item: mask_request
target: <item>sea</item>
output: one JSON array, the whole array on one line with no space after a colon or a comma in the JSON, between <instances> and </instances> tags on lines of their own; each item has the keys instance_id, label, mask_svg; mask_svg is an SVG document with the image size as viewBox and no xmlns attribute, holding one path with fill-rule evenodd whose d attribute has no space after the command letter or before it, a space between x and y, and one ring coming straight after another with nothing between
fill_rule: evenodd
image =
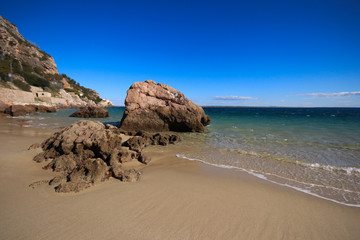
<instances>
[{"instance_id":1,"label":"sea","mask_svg":"<svg viewBox=\"0 0 360 240\"><path fill-rule=\"evenodd\" d=\"M205 112L211 117L211 124L207 127L208 133L182 133L183 140L181 144L192 147L180 147L176 157L192 161L197 161L217 167L231 169L236 169L267 181L294 189L317 197L348 206L360 207L360 108L278 108L256 107L204 107ZM17 117L19 122L10 124L20 124L24 127L45 128L59 129L80 119L67 117L77 109L68 109L55 112ZM118 124L124 112L124 107L108 108L110 117L105 119L90 119L109 123Z\"/></svg>"}]
</instances>

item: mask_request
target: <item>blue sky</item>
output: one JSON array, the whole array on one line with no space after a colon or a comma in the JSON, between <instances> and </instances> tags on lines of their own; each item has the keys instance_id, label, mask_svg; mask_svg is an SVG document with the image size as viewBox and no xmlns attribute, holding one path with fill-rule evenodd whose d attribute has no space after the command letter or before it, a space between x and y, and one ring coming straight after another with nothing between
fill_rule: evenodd
<instances>
[{"instance_id":1,"label":"blue sky","mask_svg":"<svg viewBox=\"0 0 360 240\"><path fill-rule=\"evenodd\" d=\"M360 107L360 1L341 0L337 1L225 1L139 1L21 1L13 0L1 2L0 14L18 26L20 32L25 38L34 42L55 58L60 73L65 73L83 85L99 92L103 98L108 98L118 105L122 105L126 96L126 91L133 82L150 79L167 84L183 92L188 98L201 105L278 106L335 106Z\"/></svg>"}]
</instances>

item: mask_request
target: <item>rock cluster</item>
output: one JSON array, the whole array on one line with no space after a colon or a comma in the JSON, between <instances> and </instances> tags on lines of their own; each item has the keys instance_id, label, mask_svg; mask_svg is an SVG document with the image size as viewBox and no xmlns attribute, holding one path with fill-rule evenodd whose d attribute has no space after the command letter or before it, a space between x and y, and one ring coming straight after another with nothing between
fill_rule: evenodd
<instances>
[{"instance_id":1,"label":"rock cluster","mask_svg":"<svg viewBox=\"0 0 360 240\"><path fill-rule=\"evenodd\" d=\"M153 80L148 80L144 82L137 82L132 85L127 92L127 96L125 100L125 110L120 127L125 130L132 131L139 131L139 130L155 132L167 131L188 132L205 132L205 126L210 124L210 117L204 113L203 109L185 97L184 94L167 85L159 83L157 85Z\"/></svg>"},{"instance_id":2,"label":"rock cluster","mask_svg":"<svg viewBox=\"0 0 360 240\"><path fill-rule=\"evenodd\" d=\"M74 113L70 115L70 117L89 118L104 118L109 117L109 111L106 109L102 107L92 106L86 106L79 109L79 110Z\"/></svg>"},{"instance_id":3,"label":"rock cluster","mask_svg":"<svg viewBox=\"0 0 360 240\"><path fill-rule=\"evenodd\" d=\"M121 135L122 131L115 127L105 126L100 122L81 120L55 133L41 144L43 151L34 157L34 161L41 163L47 161L43 169L51 169L62 174L49 181L49 184L55 186L56 192L77 192L98 183L113 177L123 181L133 182L139 180L141 173L136 169L127 169L126 162L138 161L144 164L148 164L151 159L142 152L145 146L150 145L165 145L171 143L173 144L180 140L180 136L168 134L153 134L140 132L123 143ZM35 145L28 149L36 147Z\"/></svg>"},{"instance_id":4,"label":"rock cluster","mask_svg":"<svg viewBox=\"0 0 360 240\"><path fill-rule=\"evenodd\" d=\"M51 112L56 112L56 108L51 106L37 105L11 105L11 106L0 108L0 111L6 114L13 116L19 116L28 114L42 112L40 113Z\"/></svg>"}]
</instances>

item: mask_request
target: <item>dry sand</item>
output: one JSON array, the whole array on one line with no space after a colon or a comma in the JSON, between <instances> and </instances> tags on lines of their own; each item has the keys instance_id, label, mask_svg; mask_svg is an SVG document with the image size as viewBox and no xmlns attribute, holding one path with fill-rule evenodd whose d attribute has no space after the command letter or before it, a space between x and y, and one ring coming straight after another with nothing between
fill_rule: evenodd
<instances>
[{"instance_id":1,"label":"dry sand","mask_svg":"<svg viewBox=\"0 0 360 240\"><path fill-rule=\"evenodd\" d=\"M143 171L142 181L134 183L123 183L114 179L78 193L62 194L55 193L52 187L44 184L34 189L27 187L34 181L50 179L55 174L50 171L42 170L40 165L32 161L32 157L40 150L26 150L32 143L40 142L52 134L49 130L34 129L8 125L12 120L0 117L0 239L183 239L360 239L360 208L348 207L318 198L261 180L237 170L221 169L175 157L175 147L151 147L146 150L154 159Z\"/></svg>"}]
</instances>

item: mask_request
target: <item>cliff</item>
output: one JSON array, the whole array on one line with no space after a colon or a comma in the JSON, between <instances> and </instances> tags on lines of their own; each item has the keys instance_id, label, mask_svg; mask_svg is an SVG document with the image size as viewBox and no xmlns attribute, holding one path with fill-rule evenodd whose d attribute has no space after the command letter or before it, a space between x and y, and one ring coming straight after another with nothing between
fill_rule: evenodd
<instances>
[{"instance_id":1,"label":"cliff","mask_svg":"<svg viewBox=\"0 0 360 240\"><path fill-rule=\"evenodd\" d=\"M108 106L112 104L107 101L103 101L98 93L91 89L82 86L73 79L64 74L59 74L57 67L53 58L48 54L40 49L37 45L26 40L18 31L17 26L0 16L0 97L0 101L8 105L15 104L33 104L33 103L50 105L58 107L78 107L86 105L93 105L97 103Z\"/></svg>"},{"instance_id":2,"label":"cliff","mask_svg":"<svg viewBox=\"0 0 360 240\"><path fill-rule=\"evenodd\" d=\"M1 16L0 17L0 52L3 56L7 55L12 57L19 61L20 68L24 69L23 63L28 64L33 68L43 72L46 74L58 74L58 70L54 60L50 55L43 51L38 47L26 40L19 32L16 26Z\"/></svg>"}]
</instances>

